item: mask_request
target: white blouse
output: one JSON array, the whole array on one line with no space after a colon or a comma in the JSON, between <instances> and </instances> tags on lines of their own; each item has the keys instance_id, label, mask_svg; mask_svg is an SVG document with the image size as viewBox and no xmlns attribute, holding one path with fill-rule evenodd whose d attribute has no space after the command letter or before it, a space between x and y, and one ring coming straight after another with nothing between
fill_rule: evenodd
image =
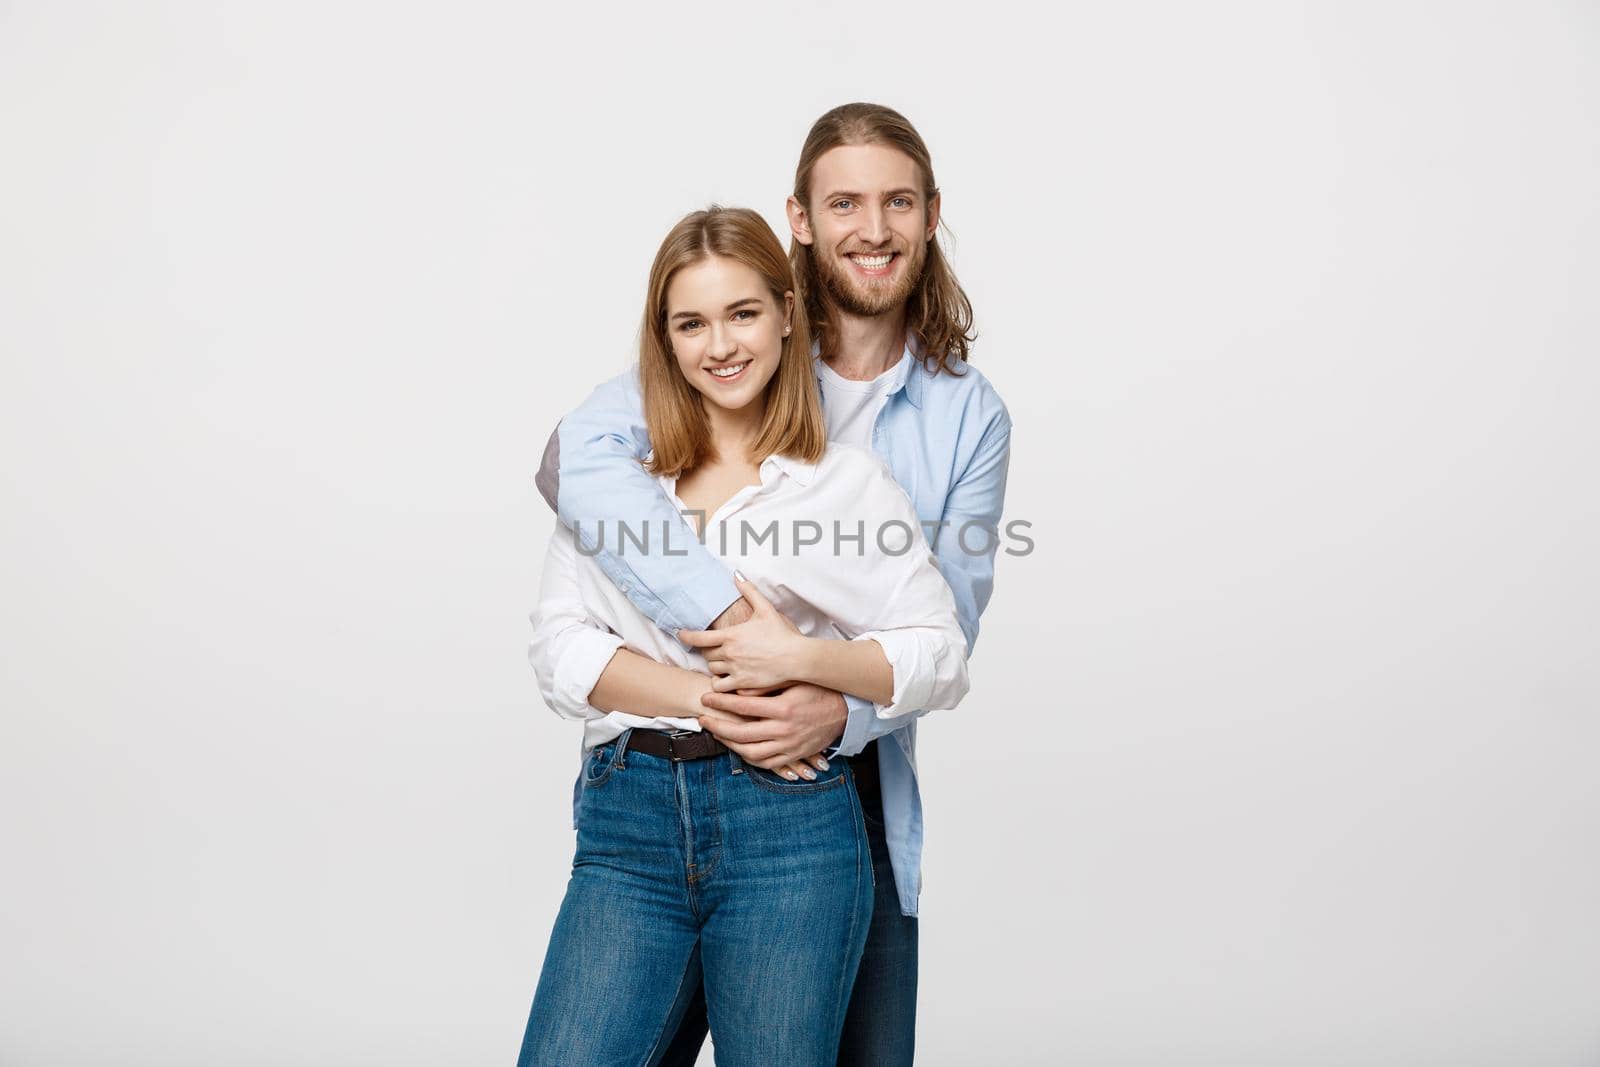
<instances>
[{"instance_id":1,"label":"white blouse","mask_svg":"<svg viewBox=\"0 0 1600 1067\"><path fill-rule=\"evenodd\" d=\"M706 523L705 547L742 573L807 637L878 641L894 671L891 703L873 708L884 720L919 711L954 708L969 690L965 643L951 591L940 573L909 498L877 454L855 446L830 444L817 465L773 455L759 465L761 484L740 489ZM573 532L558 522L549 543L529 653L546 704L564 718L585 721L584 751L611 740L629 728L699 730L698 720L634 715L589 704L589 695L618 647L625 647L654 660L706 673L705 658L656 626L611 581L592 557L597 537L625 558L628 553L680 554L696 533L686 518L670 529L640 527L581 529L588 553L580 550ZM675 495L676 479L658 478L681 512L689 511Z\"/></svg>"}]
</instances>

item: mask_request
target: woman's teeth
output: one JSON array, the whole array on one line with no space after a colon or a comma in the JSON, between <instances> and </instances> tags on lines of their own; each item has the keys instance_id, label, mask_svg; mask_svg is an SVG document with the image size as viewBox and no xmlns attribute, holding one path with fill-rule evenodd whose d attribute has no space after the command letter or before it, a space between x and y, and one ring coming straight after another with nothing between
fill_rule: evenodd
<instances>
[{"instance_id":1,"label":"woman's teeth","mask_svg":"<svg viewBox=\"0 0 1600 1067\"><path fill-rule=\"evenodd\" d=\"M710 369L710 373L720 378L730 378L738 375L748 364L748 360L747 362L723 368L714 368Z\"/></svg>"}]
</instances>

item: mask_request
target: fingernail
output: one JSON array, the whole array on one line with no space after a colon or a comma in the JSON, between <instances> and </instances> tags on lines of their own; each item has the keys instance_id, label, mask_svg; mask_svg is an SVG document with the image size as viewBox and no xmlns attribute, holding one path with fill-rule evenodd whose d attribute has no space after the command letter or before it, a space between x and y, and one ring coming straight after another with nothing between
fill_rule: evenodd
<instances>
[{"instance_id":1,"label":"fingernail","mask_svg":"<svg viewBox=\"0 0 1600 1067\"><path fill-rule=\"evenodd\" d=\"M792 781L797 780L798 776L792 771L785 771L785 777Z\"/></svg>"},{"instance_id":2,"label":"fingernail","mask_svg":"<svg viewBox=\"0 0 1600 1067\"><path fill-rule=\"evenodd\" d=\"M830 763L825 759L819 759L820 769L824 771L830 769Z\"/></svg>"},{"instance_id":3,"label":"fingernail","mask_svg":"<svg viewBox=\"0 0 1600 1067\"><path fill-rule=\"evenodd\" d=\"M747 581L748 579L743 575L741 571L735 569L734 576L738 579L742 581Z\"/></svg>"},{"instance_id":4,"label":"fingernail","mask_svg":"<svg viewBox=\"0 0 1600 1067\"><path fill-rule=\"evenodd\" d=\"M816 773L808 767L803 769L802 774L809 780L816 780Z\"/></svg>"}]
</instances>

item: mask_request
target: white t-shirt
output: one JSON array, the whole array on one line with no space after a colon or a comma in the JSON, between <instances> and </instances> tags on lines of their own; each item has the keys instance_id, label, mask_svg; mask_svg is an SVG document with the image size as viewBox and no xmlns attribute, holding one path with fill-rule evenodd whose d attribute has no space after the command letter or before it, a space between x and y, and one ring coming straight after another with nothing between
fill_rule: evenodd
<instances>
[{"instance_id":1,"label":"white t-shirt","mask_svg":"<svg viewBox=\"0 0 1600 1067\"><path fill-rule=\"evenodd\" d=\"M883 373L868 381L854 381L840 375L819 358L816 362L829 441L872 449L872 429L889 393L898 385L906 369L903 365L911 357L903 353L900 359Z\"/></svg>"}]
</instances>

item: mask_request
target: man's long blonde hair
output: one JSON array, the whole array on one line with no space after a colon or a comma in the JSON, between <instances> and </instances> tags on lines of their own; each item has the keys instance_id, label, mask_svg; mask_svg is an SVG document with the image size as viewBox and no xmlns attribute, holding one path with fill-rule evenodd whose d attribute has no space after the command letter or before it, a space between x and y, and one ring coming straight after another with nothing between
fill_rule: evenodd
<instances>
[{"instance_id":1,"label":"man's long blonde hair","mask_svg":"<svg viewBox=\"0 0 1600 1067\"><path fill-rule=\"evenodd\" d=\"M810 183L817 160L832 148L849 145L880 144L901 150L915 162L922 178L924 211L938 192L928 147L907 118L887 106L867 103L850 103L834 108L817 119L805 140L796 171L793 195L810 215ZM918 342L911 351L925 363L956 375L956 366L968 359L970 344L976 339L971 302L957 280L937 238L928 242L922 276L907 302L907 326ZM834 355L835 327L827 318L811 248L797 240L791 241L789 256L813 327L824 355Z\"/></svg>"},{"instance_id":2,"label":"man's long blonde hair","mask_svg":"<svg viewBox=\"0 0 1600 1067\"><path fill-rule=\"evenodd\" d=\"M716 457L702 397L686 380L672 352L667 325L667 290L676 271L718 255L748 267L762 277L782 316L787 292L797 290L788 258L768 224L752 209L712 206L684 217L665 237L652 264L642 322L639 365L646 425L655 453L646 468L653 474L677 477ZM783 340L778 368L766 387L766 412L750 457L758 462L775 453L810 463L819 462L827 445L826 426L818 399L804 302L796 299L791 320L791 331Z\"/></svg>"}]
</instances>

